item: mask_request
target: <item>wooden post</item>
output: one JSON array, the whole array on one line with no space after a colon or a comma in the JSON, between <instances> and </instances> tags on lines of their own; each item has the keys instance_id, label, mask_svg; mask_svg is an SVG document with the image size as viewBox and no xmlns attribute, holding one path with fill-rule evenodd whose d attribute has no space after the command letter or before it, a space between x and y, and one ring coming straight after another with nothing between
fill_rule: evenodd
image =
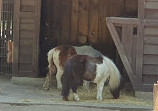
<instances>
[{"instance_id":1,"label":"wooden post","mask_svg":"<svg viewBox=\"0 0 158 111\"><path fill-rule=\"evenodd\" d=\"M3 4L2 6L2 0L0 0L0 23L1 21L2 9ZM1 27L1 23L0 25Z\"/></svg>"},{"instance_id":2,"label":"wooden post","mask_svg":"<svg viewBox=\"0 0 158 111\"><path fill-rule=\"evenodd\" d=\"M154 85L153 94L154 92L153 97L154 107L154 111L158 111L158 80L157 83L154 84Z\"/></svg>"},{"instance_id":3,"label":"wooden post","mask_svg":"<svg viewBox=\"0 0 158 111\"><path fill-rule=\"evenodd\" d=\"M8 41L8 48L7 59L7 63L13 63L13 43L10 39L10 41Z\"/></svg>"}]
</instances>

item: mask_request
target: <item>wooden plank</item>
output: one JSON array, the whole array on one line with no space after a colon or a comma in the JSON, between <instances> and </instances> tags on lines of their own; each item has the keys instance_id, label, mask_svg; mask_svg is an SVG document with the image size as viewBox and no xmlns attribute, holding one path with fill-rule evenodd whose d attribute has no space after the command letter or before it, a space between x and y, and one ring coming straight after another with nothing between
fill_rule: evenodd
<instances>
[{"instance_id":1,"label":"wooden plank","mask_svg":"<svg viewBox=\"0 0 158 111\"><path fill-rule=\"evenodd\" d=\"M21 72L22 74L20 75L23 75L23 72L33 73L32 72L33 68L32 64L28 63L19 63L19 72ZM26 77L27 77L27 76L26 75Z\"/></svg>"},{"instance_id":2,"label":"wooden plank","mask_svg":"<svg viewBox=\"0 0 158 111\"><path fill-rule=\"evenodd\" d=\"M134 73L131 67L126 55L120 40L119 41L119 37L115 28L111 22L110 21L110 17L107 17L107 25L109 29L110 32L115 44L118 51L121 59L127 72L133 86L135 90L139 90L139 86L138 88L136 84L135 85L136 82L134 81L137 81L137 78L135 78Z\"/></svg>"},{"instance_id":3,"label":"wooden plank","mask_svg":"<svg viewBox=\"0 0 158 111\"><path fill-rule=\"evenodd\" d=\"M72 4L71 15L71 40L72 44L75 44L77 42L78 34L78 19L79 15L78 17L79 9L78 11L79 7L79 1L77 0L72 0Z\"/></svg>"},{"instance_id":4,"label":"wooden plank","mask_svg":"<svg viewBox=\"0 0 158 111\"><path fill-rule=\"evenodd\" d=\"M34 24L34 20L32 19L20 19L20 22L24 24Z\"/></svg>"},{"instance_id":5,"label":"wooden plank","mask_svg":"<svg viewBox=\"0 0 158 111\"><path fill-rule=\"evenodd\" d=\"M144 26L143 26L140 24L139 23L137 32L139 36L137 36L136 45L136 67L135 65L136 71L136 75L138 79L138 81L136 81L136 84L139 90L143 89L142 88L141 85L142 87L142 75L143 61L143 52L144 48L143 50L144 46L143 40L144 38L143 39L144 34L143 36L144 30L143 31Z\"/></svg>"},{"instance_id":6,"label":"wooden plank","mask_svg":"<svg viewBox=\"0 0 158 111\"><path fill-rule=\"evenodd\" d=\"M20 53L19 58L20 56L19 61L19 63L32 63L32 54L24 54Z\"/></svg>"},{"instance_id":7,"label":"wooden plank","mask_svg":"<svg viewBox=\"0 0 158 111\"><path fill-rule=\"evenodd\" d=\"M130 18L116 17L110 17L110 18L109 22L114 23L115 25L115 23L123 25L133 24L134 26L134 24L138 25L140 21L139 19L135 18Z\"/></svg>"},{"instance_id":8,"label":"wooden plank","mask_svg":"<svg viewBox=\"0 0 158 111\"><path fill-rule=\"evenodd\" d=\"M54 33L54 37L56 37L57 43L59 46L60 42L60 33L61 27L60 23L61 11L61 4L60 6L61 0L55 0L55 6L54 4L55 9L55 13L54 16L55 14L54 19L54 26L55 30Z\"/></svg>"},{"instance_id":9,"label":"wooden plank","mask_svg":"<svg viewBox=\"0 0 158 111\"><path fill-rule=\"evenodd\" d=\"M152 35L150 36L154 35L152 36L156 35L154 36L158 35L158 31L156 30L158 30L158 26L145 26L144 31L144 35Z\"/></svg>"},{"instance_id":10,"label":"wooden plank","mask_svg":"<svg viewBox=\"0 0 158 111\"><path fill-rule=\"evenodd\" d=\"M31 24L27 23L27 24L20 23L20 31L23 30L31 31L35 30L35 24Z\"/></svg>"},{"instance_id":11,"label":"wooden plank","mask_svg":"<svg viewBox=\"0 0 158 111\"><path fill-rule=\"evenodd\" d=\"M25 73L27 70L28 75L32 75L32 77L37 77L38 73L38 53L39 39L40 21L40 9L41 3L39 0L35 0L35 4L36 4L34 13L32 12L20 12L20 0L16 0L15 2L14 19L14 26L17 28L14 28L14 39L13 37L14 45L14 51L13 60L14 58L13 66L14 76L24 76L23 73ZM26 54L32 55L31 57L32 59L27 60L32 62L31 63L31 64L32 65L23 63L23 64L20 63L23 57L20 57L21 54ZM21 21L22 19L28 22L30 19L35 22L34 23L30 25L29 23L21 23ZM26 68L24 67L31 67L30 69ZM28 61L25 59L23 59L23 61ZM24 30L28 30L26 31L22 31ZM28 21L26 20L27 18L28 20ZM20 30L21 28L22 30ZM35 26L32 26L33 25ZM23 35L24 34L26 35ZM28 65L30 66L27 66ZM23 75L20 75L21 74Z\"/></svg>"},{"instance_id":12,"label":"wooden plank","mask_svg":"<svg viewBox=\"0 0 158 111\"><path fill-rule=\"evenodd\" d=\"M78 24L78 39L83 36L88 37L88 14L89 4L89 0L79 0L79 13L78 17L79 15Z\"/></svg>"},{"instance_id":13,"label":"wooden plank","mask_svg":"<svg viewBox=\"0 0 158 111\"><path fill-rule=\"evenodd\" d=\"M156 19L145 19L142 21L145 25L146 27L146 25L149 26L156 26L157 25L158 27L158 20ZM145 23L146 23L147 24L145 24Z\"/></svg>"},{"instance_id":14,"label":"wooden plank","mask_svg":"<svg viewBox=\"0 0 158 111\"><path fill-rule=\"evenodd\" d=\"M23 19L29 19L27 18L31 19L35 19L33 18L35 17L33 12L20 12L20 17L21 19L25 18Z\"/></svg>"},{"instance_id":15,"label":"wooden plank","mask_svg":"<svg viewBox=\"0 0 158 111\"><path fill-rule=\"evenodd\" d=\"M19 58L19 23L20 19L19 21L20 13L20 0L16 0L15 2L14 0L14 20L12 21L14 21L13 36L13 42L14 40L13 48L14 46L13 55L13 75L14 77L17 73L18 75L18 64L19 60L18 62Z\"/></svg>"},{"instance_id":16,"label":"wooden plank","mask_svg":"<svg viewBox=\"0 0 158 111\"><path fill-rule=\"evenodd\" d=\"M33 62L32 66L33 64L33 69L32 70L34 73L32 76L36 77L39 76L38 69L39 62L38 64L39 60L39 43L40 29L40 25L41 11L41 0L36 0L35 5L36 3L35 7L35 11L34 16L35 16L34 21L36 21L35 24L35 33L33 45L33 57L32 62L33 60L32 64Z\"/></svg>"},{"instance_id":17,"label":"wooden plank","mask_svg":"<svg viewBox=\"0 0 158 111\"><path fill-rule=\"evenodd\" d=\"M33 38L27 38L23 39L25 38L22 39L21 37L20 42L20 46L26 46L24 47L28 46L26 47L32 47L33 45Z\"/></svg>"},{"instance_id":18,"label":"wooden plank","mask_svg":"<svg viewBox=\"0 0 158 111\"><path fill-rule=\"evenodd\" d=\"M35 11L35 1L37 0L21 0L21 7L20 11L25 12L31 12Z\"/></svg>"},{"instance_id":19,"label":"wooden plank","mask_svg":"<svg viewBox=\"0 0 158 111\"><path fill-rule=\"evenodd\" d=\"M123 4L124 2L123 1L125 0L110 0L110 4L109 2L110 8L110 15L111 17L116 16L114 17L118 16L122 16L123 14L123 8L124 8Z\"/></svg>"},{"instance_id":20,"label":"wooden plank","mask_svg":"<svg viewBox=\"0 0 158 111\"><path fill-rule=\"evenodd\" d=\"M146 74L144 75L143 76L143 82L141 83L146 84L154 84L158 79L158 75L153 75L147 74L149 75Z\"/></svg>"},{"instance_id":21,"label":"wooden plank","mask_svg":"<svg viewBox=\"0 0 158 111\"><path fill-rule=\"evenodd\" d=\"M154 83L153 94L153 103L154 103L153 107L154 111L158 111L158 104L157 106L158 102L158 82L156 82Z\"/></svg>"},{"instance_id":22,"label":"wooden plank","mask_svg":"<svg viewBox=\"0 0 158 111\"><path fill-rule=\"evenodd\" d=\"M30 39L34 37L34 31L30 31L22 30L20 31L20 35L21 39L25 38L23 39L27 38L31 38Z\"/></svg>"},{"instance_id":23,"label":"wooden plank","mask_svg":"<svg viewBox=\"0 0 158 111\"><path fill-rule=\"evenodd\" d=\"M145 18L148 19L158 19L158 13L157 15L158 11L153 9L148 10L150 9L146 9L145 12Z\"/></svg>"},{"instance_id":24,"label":"wooden plank","mask_svg":"<svg viewBox=\"0 0 158 111\"><path fill-rule=\"evenodd\" d=\"M33 5L29 6L31 5L22 5L24 6L20 6L22 7L21 10L23 12L33 12L35 10L35 6Z\"/></svg>"},{"instance_id":25,"label":"wooden plank","mask_svg":"<svg viewBox=\"0 0 158 111\"><path fill-rule=\"evenodd\" d=\"M153 84L143 84L142 87L142 92L152 92L153 90Z\"/></svg>"},{"instance_id":26,"label":"wooden plank","mask_svg":"<svg viewBox=\"0 0 158 111\"><path fill-rule=\"evenodd\" d=\"M137 36L133 36L132 39L133 39L132 42L133 40L132 45L132 51L131 56L132 54L131 60L132 58L131 62L131 66L133 71L134 72L136 73L136 55L137 47L137 43L138 37Z\"/></svg>"},{"instance_id":27,"label":"wooden plank","mask_svg":"<svg viewBox=\"0 0 158 111\"><path fill-rule=\"evenodd\" d=\"M99 17L98 19L99 11L98 13L99 4L98 0L90 0L89 5L89 32L88 36L89 34L88 38L89 42L93 44L96 44L98 40L98 25L99 27L98 23Z\"/></svg>"},{"instance_id":28,"label":"wooden plank","mask_svg":"<svg viewBox=\"0 0 158 111\"><path fill-rule=\"evenodd\" d=\"M122 40L121 38L122 41L121 42L124 48L124 50L128 59L128 60L131 65L132 59L132 54L131 56L132 52L133 37L133 25L124 25L122 28Z\"/></svg>"},{"instance_id":29,"label":"wooden plank","mask_svg":"<svg viewBox=\"0 0 158 111\"><path fill-rule=\"evenodd\" d=\"M149 64L151 65L143 65L143 74L148 74L153 75L151 74L158 75L157 71L158 73L158 65L153 65Z\"/></svg>"},{"instance_id":30,"label":"wooden plank","mask_svg":"<svg viewBox=\"0 0 158 111\"><path fill-rule=\"evenodd\" d=\"M143 64L154 65L158 65L158 55L144 55Z\"/></svg>"},{"instance_id":31,"label":"wooden plank","mask_svg":"<svg viewBox=\"0 0 158 111\"><path fill-rule=\"evenodd\" d=\"M2 10L2 6L3 8L2 1L3 0L0 0L0 20L1 22ZM0 25L1 27L1 23Z\"/></svg>"},{"instance_id":32,"label":"wooden plank","mask_svg":"<svg viewBox=\"0 0 158 111\"><path fill-rule=\"evenodd\" d=\"M70 27L71 13L71 0L62 0L61 3L61 43L64 44L68 44L70 41Z\"/></svg>"},{"instance_id":33,"label":"wooden plank","mask_svg":"<svg viewBox=\"0 0 158 111\"><path fill-rule=\"evenodd\" d=\"M147 2L157 2L157 0L144 0Z\"/></svg>"},{"instance_id":34,"label":"wooden plank","mask_svg":"<svg viewBox=\"0 0 158 111\"><path fill-rule=\"evenodd\" d=\"M111 1L109 0L99 0L99 26L98 39L99 43L104 43L104 45L109 44L107 43L111 44L109 43L113 42L110 36L110 35L107 25L105 18L110 16L110 12L109 8L110 10L110 5L108 3Z\"/></svg>"},{"instance_id":35,"label":"wooden plank","mask_svg":"<svg viewBox=\"0 0 158 111\"><path fill-rule=\"evenodd\" d=\"M148 9L158 9L158 2L156 1L154 2L145 2L145 8Z\"/></svg>"},{"instance_id":36,"label":"wooden plank","mask_svg":"<svg viewBox=\"0 0 158 111\"><path fill-rule=\"evenodd\" d=\"M145 14L144 10L144 6L145 0L138 0L138 7L139 5L138 10L138 18L142 21L144 18L144 14Z\"/></svg>"},{"instance_id":37,"label":"wooden plank","mask_svg":"<svg viewBox=\"0 0 158 111\"><path fill-rule=\"evenodd\" d=\"M21 5L35 5L35 1L37 0L21 0Z\"/></svg>"},{"instance_id":38,"label":"wooden plank","mask_svg":"<svg viewBox=\"0 0 158 111\"><path fill-rule=\"evenodd\" d=\"M32 54L33 56L33 47L29 46L21 46L19 49L19 56L21 52L21 54L30 54L31 55Z\"/></svg>"},{"instance_id":39,"label":"wooden plank","mask_svg":"<svg viewBox=\"0 0 158 111\"><path fill-rule=\"evenodd\" d=\"M144 42L145 44L149 44L158 45L158 37L156 36L145 36L144 38Z\"/></svg>"},{"instance_id":40,"label":"wooden plank","mask_svg":"<svg viewBox=\"0 0 158 111\"><path fill-rule=\"evenodd\" d=\"M123 9L124 13L123 15L126 16L137 17L138 11L138 0L124 0L124 11Z\"/></svg>"},{"instance_id":41,"label":"wooden plank","mask_svg":"<svg viewBox=\"0 0 158 111\"><path fill-rule=\"evenodd\" d=\"M158 55L158 51L157 48L158 50L158 45L145 44L144 47L144 54L151 54Z\"/></svg>"}]
</instances>

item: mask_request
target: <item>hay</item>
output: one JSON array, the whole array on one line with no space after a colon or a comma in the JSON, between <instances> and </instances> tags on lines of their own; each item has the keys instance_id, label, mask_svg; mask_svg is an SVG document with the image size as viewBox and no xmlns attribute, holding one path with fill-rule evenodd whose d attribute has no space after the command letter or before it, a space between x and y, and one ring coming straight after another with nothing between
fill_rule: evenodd
<instances>
[{"instance_id":1,"label":"hay","mask_svg":"<svg viewBox=\"0 0 158 111\"><path fill-rule=\"evenodd\" d=\"M96 100L96 95L97 91L96 86L92 85L94 86L91 86L89 90L86 90L81 87L78 88L78 91L77 91L80 98L80 102L96 103L108 103L121 104L136 105L151 106L153 106L153 102L151 101L147 101L146 99L146 101L142 99L138 98L134 96L134 92L129 92L125 90L121 90L120 94L120 98L118 99L113 99L113 97L109 91L109 87L106 87L105 85L103 92L103 101ZM73 99L73 95L71 91L70 93L70 96L69 97L70 101L74 101Z\"/></svg>"}]
</instances>

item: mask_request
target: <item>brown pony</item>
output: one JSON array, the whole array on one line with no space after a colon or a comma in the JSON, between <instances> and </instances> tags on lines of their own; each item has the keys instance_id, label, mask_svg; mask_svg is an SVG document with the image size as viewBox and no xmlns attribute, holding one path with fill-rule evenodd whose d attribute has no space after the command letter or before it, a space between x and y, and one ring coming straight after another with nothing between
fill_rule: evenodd
<instances>
[{"instance_id":1,"label":"brown pony","mask_svg":"<svg viewBox=\"0 0 158 111\"><path fill-rule=\"evenodd\" d=\"M121 77L119 71L115 65L111 60L104 56L95 58L96 57L93 57L85 55L74 55L67 61L64 68L64 72L62 78L62 86L63 84L62 90L63 100L68 100L69 92L70 92L70 88L72 89L74 96L74 100L78 101L80 100L77 94L77 88L81 80L85 80L93 82L97 84L97 98L98 100L102 100L102 93L104 85L104 84L108 79L109 81L109 85L111 93L115 99L119 98L120 85Z\"/></svg>"},{"instance_id":2,"label":"brown pony","mask_svg":"<svg viewBox=\"0 0 158 111\"><path fill-rule=\"evenodd\" d=\"M99 57L103 55L101 53L90 46L81 46L79 47L67 45L61 45L59 46L58 46L52 49L48 52L48 67L49 71L47 75L46 80L43 86L44 89L47 90L48 90L51 82L51 78L56 75L57 84L57 88L60 89L62 88L61 79L64 69L64 65L67 60L72 56L76 54L81 54L88 55L94 57ZM87 82L83 82L85 83L84 85L87 89L89 85Z\"/></svg>"}]
</instances>

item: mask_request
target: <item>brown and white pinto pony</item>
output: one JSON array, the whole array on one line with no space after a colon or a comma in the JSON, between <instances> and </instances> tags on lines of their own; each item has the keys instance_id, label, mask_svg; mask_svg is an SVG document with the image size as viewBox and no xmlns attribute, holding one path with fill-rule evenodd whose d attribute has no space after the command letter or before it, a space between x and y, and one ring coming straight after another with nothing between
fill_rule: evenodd
<instances>
[{"instance_id":1,"label":"brown and white pinto pony","mask_svg":"<svg viewBox=\"0 0 158 111\"><path fill-rule=\"evenodd\" d=\"M99 57L103 55L101 53L90 46L82 46L76 47L78 46L63 45L59 45L61 46L58 46L50 50L49 49L48 56L48 67L49 71L47 75L46 80L43 86L44 89L47 90L49 89L51 81L51 78L56 75L57 84L57 88L60 89L62 88L61 79L64 69L64 65L67 60L72 56L76 54L81 54L88 55L94 57ZM88 88L89 84L90 83L84 82L84 87Z\"/></svg>"},{"instance_id":2,"label":"brown and white pinto pony","mask_svg":"<svg viewBox=\"0 0 158 111\"><path fill-rule=\"evenodd\" d=\"M95 58L90 56L84 55L74 55L65 63L64 72L62 78L62 83L63 87L62 88L62 92L63 100L67 101L69 96L70 88L72 89L74 100L78 101L80 100L77 94L77 88L81 80L85 80L93 82L97 84L97 97L95 97L99 100L102 100L102 93L104 85L104 84L108 79L109 81L109 85L111 94L112 94L115 99L119 98L120 84L121 80L121 76L118 69L117 68L113 62L108 58L104 56Z\"/></svg>"}]
</instances>

